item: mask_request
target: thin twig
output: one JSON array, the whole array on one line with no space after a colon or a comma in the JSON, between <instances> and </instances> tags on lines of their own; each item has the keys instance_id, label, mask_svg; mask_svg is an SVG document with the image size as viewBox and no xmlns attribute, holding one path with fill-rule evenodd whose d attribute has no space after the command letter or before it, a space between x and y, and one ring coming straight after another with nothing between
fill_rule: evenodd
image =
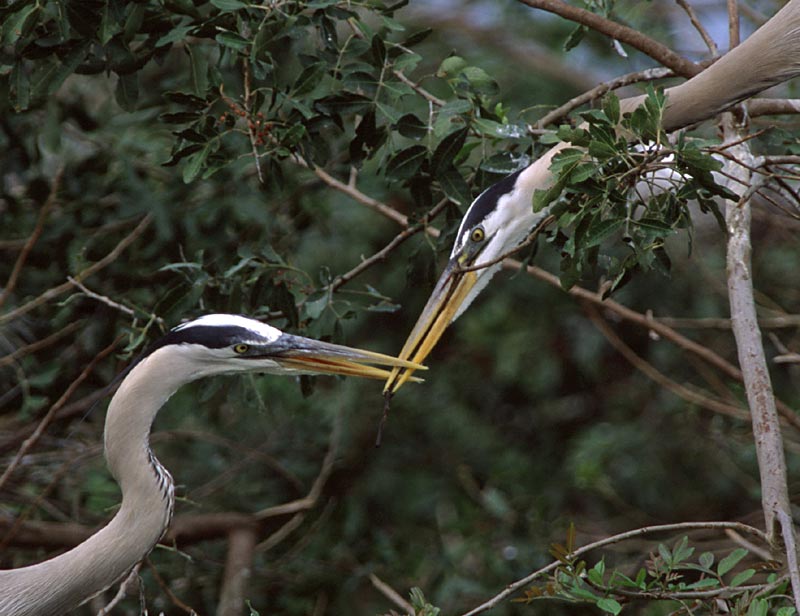
<instances>
[{"instance_id":1,"label":"thin twig","mask_svg":"<svg viewBox=\"0 0 800 616\"><path fill-rule=\"evenodd\" d=\"M251 95L250 61L246 58L242 63L244 90L244 110L246 111L248 119L247 123L247 131L252 151L254 163L256 167L257 174L260 184L265 184L262 172L258 150L256 137L253 126L250 119L252 118Z\"/></svg>"},{"instance_id":2,"label":"thin twig","mask_svg":"<svg viewBox=\"0 0 800 616\"><path fill-rule=\"evenodd\" d=\"M390 586L379 578L374 573L370 573L369 576L370 581L375 589L401 609L409 616L414 616L415 612L413 606L409 603L398 593Z\"/></svg>"},{"instance_id":3,"label":"thin twig","mask_svg":"<svg viewBox=\"0 0 800 616\"><path fill-rule=\"evenodd\" d=\"M481 270L504 261L524 248L534 243L541 232L549 225L556 220L556 216L550 215L539 222L536 226L520 244L492 260L475 265L464 267L460 267L453 273L460 273Z\"/></svg>"},{"instance_id":4,"label":"thin twig","mask_svg":"<svg viewBox=\"0 0 800 616\"><path fill-rule=\"evenodd\" d=\"M445 197L426 213L418 223L407 227L395 236L386 246L363 261L349 271L335 278L328 286L328 290L333 292L379 261L383 260L394 250L407 239L421 231L426 229L441 211L451 202Z\"/></svg>"},{"instance_id":5,"label":"thin twig","mask_svg":"<svg viewBox=\"0 0 800 616\"><path fill-rule=\"evenodd\" d=\"M570 5L560 0L518 0L531 7L547 11L588 27L615 40L628 44L654 59L680 76L691 77L701 72L702 67L681 56L661 43L648 37L639 31L605 18L590 11Z\"/></svg>"},{"instance_id":6,"label":"thin twig","mask_svg":"<svg viewBox=\"0 0 800 616\"><path fill-rule=\"evenodd\" d=\"M105 616L111 613L111 611L119 602L123 600L128 593L130 585L134 583L139 584L139 572L142 563L139 561L121 583L115 596L104 606L97 612L96 616Z\"/></svg>"},{"instance_id":7,"label":"thin twig","mask_svg":"<svg viewBox=\"0 0 800 616\"><path fill-rule=\"evenodd\" d=\"M124 313L132 317L136 314L135 310L114 301L107 297L90 290L84 284L70 276L67 276L67 280L83 292L86 296L96 300ZM165 325L164 319L152 313L147 316L152 320L158 322L161 326Z\"/></svg>"},{"instance_id":8,"label":"thin twig","mask_svg":"<svg viewBox=\"0 0 800 616\"><path fill-rule=\"evenodd\" d=\"M782 533L787 561L786 564L788 570L792 588L795 607L797 613L800 613L800 596L798 596L800 589L800 566L798 562L797 543L793 519L788 511L784 509L779 509L777 513L778 520Z\"/></svg>"},{"instance_id":9,"label":"thin twig","mask_svg":"<svg viewBox=\"0 0 800 616\"><path fill-rule=\"evenodd\" d=\"M61 329L43 339L37 341L19 348L8 354L0 357L0 367L4 367L17 361L23 357L36 352L51 345L58 340L76 331L84 323L81 321L75 321L68 324Z\"/></svg>"},{"instance_id":10,"label":"thin twig","mask_svg":"<svg viewBox=\"0 0 800 616\"><path fill-rule=\"evenodd\" d=\"M702 529L724 530L731 529L758 537L762 542L767 543L766 535L758 529L738 522L715 522L687 522L643 527L601 539L577 549L566 556L567 559L572 560L599 548L636 538L648 534L663 532L671 532ZM505 599L533 581L537 578L554 570L563 563L559 559L519 580L507 585L505 589L484 603L462 615L465 616L474 616L495 607Z\"/></svg>"},{"instance_id":11,"label":"thin twig","mask_svg":"<svg viewBox=\"0 0 800 616\"><path fill-rule=\"evenodd\" d=\"M742 382L743 378L741 370L706 346L700 344L684 336L670 327L662 323L613 300L604 298L600 293L595 293L577 286L573 286L566 292L572 296L590 301L612 311L620 317L650 330L680 347L692 353L737 381ZM546 282L554 287L562 288L558 277L536 266L530 265L526 267L527 273L538 279ZM776 398L777 405L781 416L789 424L800 430L800 417L791 407ZM516 271L523 267L521 263L512 259L504 261L504 267Z\"/></svg>"},{"instance_id":12,"label":"thin twig","mask_svg":"<svg viewBox=\"0 0 800 616\"><path fill-rule=\"evenodd\" d=\"M727 6L729 22L729 49L732 49L740 44L739 14L738 11L738 0L727 0Z\"/></svg>"},{"instance_id":13,"label":"thin twig","mask_svg":"<svg viewBox=\"0 0 800 616\"><path fill-rule=\"evenodd\" d=\"M71 383L60 397L48 410L31 436L26 439L8 466L0 477L0 488L1 488L24 456L37 442L57 412L67 401L82 382L90 375L97 363L111 353L116 347L120 339L118 338L94 357L75 380Z\"/></svg>"},{"instance_id":14,"label":"thin twig","mask_svg":"<svg viewBox=\"0 0 800 616\"><path fill-rule=\"evenodd\" d=\"M720 54L716 43L702 24L694 10L686 0L676 0L677 3L687 14L691 23L698 32L711 53L712 57L716 57Z\"/></svg>"},{"instance_id":15,"label":"thin twig","mask_svg":"<svg viewBox=\"0 0 800 616\"><path fill-rule=\"evenodd\" d=\"M126 236L104 257L77 274L74 279L80 282L114 262L135 239L144 232L153 220L153 215L149 212L130 233ZM0 323L12 320L25 314L73 288L73 282L67 281L42 293L34 299L3 315L0 315Z\"/></svg>"},{"instance_id":16,"label":"thin twig","mask_svg":"<svg viewBox=\"0 0 800 616\"><path fill-rule=\"evenodd\" d=\"M675 76L671 69L658 67L630 73L600 84L593 88L573 98L546 114L535 123L535 130L539 130L550 124L554 123L567 115L573 110L602 96L606 93L624 86L645 81L650 81Z\"/></svg>"},{"instance_id":17,"label":"thin twig","mask_svg":"<svg viewBox=\"0 0 800 616\"><path fill-rule=\"evenodd\" d=\"M608 325L594 306L585 302L584 307L590 319L595 326L615 349L621 354L638 370L669 391L689 402L716 413L730 416L746 422L749 417L747 410L727 404L709 396L698 393L670 379L633 351Z\"/></svg>"},{"instance_id":18,"label":"thin twig","mask_svg":"<svg viewBox=\"0 0 800 616\"><path fill-rule=\"evenodd\" d=\"M25 263L33 247L43 231L45 221L50 210L55 203L63 175L64 169L62 165L57 171L54 177L48 197L40 210L33 230L25 242L19 255L14 265L4 288L0 294L0 306L1 308L15 288L18 278Z\"/></svg>"},{"instance_id":19,"label":"thin twig","mask_svg":"<svg viewBox=\"0 0 800 616\"><path fill-rule=\"evenodd\" d=\"M178 598L172 591L159 573L156 566L152 562L148 556L144 560L148 566L154 578L161 589L167 596L168 599L179 609L185 612L191 616L198 616L197 612L191 607Z\"/></svg>"}]
</instances>

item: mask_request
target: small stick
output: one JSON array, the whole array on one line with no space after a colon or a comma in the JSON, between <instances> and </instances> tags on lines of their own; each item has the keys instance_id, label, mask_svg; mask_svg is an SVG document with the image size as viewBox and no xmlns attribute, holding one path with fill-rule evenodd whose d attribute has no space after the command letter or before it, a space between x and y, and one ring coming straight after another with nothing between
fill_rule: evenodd
<instances>
[{"instance_id":1,"label":"small stick","mask_svg":"<svg viewBox=\"0 0 800 616\"><path fill-rule=\"evenodd\" d=\"M390 391L386 391L383 396L384 398L383 413L379 424L377 433L376 437L375 446L377 448L381 446L382 437L382 433L385 425L388 419L389 412L391 399L393 395Z\"/></svg>"}]
</instances>

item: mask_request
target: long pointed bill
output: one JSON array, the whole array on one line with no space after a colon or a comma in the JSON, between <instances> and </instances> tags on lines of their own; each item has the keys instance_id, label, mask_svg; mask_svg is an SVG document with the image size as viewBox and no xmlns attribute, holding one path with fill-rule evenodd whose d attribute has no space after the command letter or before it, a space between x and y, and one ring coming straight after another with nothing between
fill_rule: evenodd
<instances>
[{"instance_id":1,"label":"long pointed bill","mask_svg":"<svg viewBox=\"0 0 800 616\"><path fill-rule=\"evenodd\" d=\"M400 359L380 353L328 343L284 333L271 347L269 357L280 363L283 368L295 370L299 373L320 374L332 374L380 379L389 377L391 372L378 366L411 371L428 369L418 363ZM423 379L414 378L415 382Z\"/></svg>"},{"instance_id":2,"label":"long pointed bill","mask_svg":"<svg viewBox=\"0 0 800 616\"><path fill-rule=\"evenodd\" d=\"M421 363L433 349L447 327L452 321L460 307L477 281L477 271L460 271L457 262L451 261L447 265L399 355L400 360L409 360L415 364ZM398 366L393 368L384 388L384 394L395 394L406 381L414 379L413 374L415 368Z\"/></svg>"}]
</instances>

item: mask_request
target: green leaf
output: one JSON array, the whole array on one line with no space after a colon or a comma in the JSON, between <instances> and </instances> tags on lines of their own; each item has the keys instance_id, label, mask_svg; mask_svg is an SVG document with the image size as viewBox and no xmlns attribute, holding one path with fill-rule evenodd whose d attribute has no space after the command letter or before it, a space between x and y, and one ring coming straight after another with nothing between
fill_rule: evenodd
<instances>
[{"instance_id":1,"label":"green leaf","mask_svg":"<svg viewBox=\"0 0 800 616\"><path fill-rule=\"evenodd\" d=\"M385 65L386 57L387 54L384 42L379 35L372 36L371 45L372 56L375 66L380 69Z\"/></svg>"},{"instance_id":2,"label":"green leaf","mask_svg":"<svg viewBox=\"0 0 800 616\"><path fill-rule=\"evenodd\" d=\"M23 63L21 62L16 64L12 70L10 83L14 94L12 99L15 111L22 111L28 109L30 102L30 82L28 73Z\"/></svg>"},{"instance_id":3,"label":"green leaf","mask_svg":"<svg viewBox=\"0 0 800 616\"><path fill-rule=\"evenodd\" d=\"M574 128L568 125L560 125L557 129L555 134L557 138L556 142L559 140L569 142L577 146L586 147L590 142L590 136L588 131L581 127Z\"/></svg>"},{"instance_id":4,"label":"green leaf","mask_svg":"<svg viewBox=\"0 0 800 616\"><path fill-rule=\"evenodd\" d=\"M585 181L591 177L598 174L599 170L599 165L592 163L581 163L583 164L576 165L574 169L570 171L568 178L568 184L573 185L579 184Z\"/></svg>"},{"instance_id":5,"label":"green leaf","mask_svg":"<svg viewBox=\"0 0 800 616\"><path fill-rule=\"evenodd\" d=\"M553 173L558 174L571 167L574 166L583 161L585 154L583 150L575 148L565 148L556 154L553 158L550 169Z\"/></svg>"},{"instance_id":6,"label":"green leaf","mask_svg":"<svg viewBox=\"0 0 800 616\"><path fill-rule=\"evenodd\" d=\"M122 109L128 112L135 111L139 93L138 73L130 73L132 74L119 75L115 92L115 99Z\"/></svg>"},{"instance_id":7,"label":"green leaf","mask_svg":"<svg viewBox=\"0 0 800 616\"><path fill-rule=\"evenodd\" d=\"M238 34L230 31L222 31L216 35L215 39L219 44L239 52L243 52L250 46L250 41L249 41Z\"/></svg>"},{"instance_id":8,"label":"green leaf","mask_svg":"<svg viewBox=\"0 0 800 616\"><path fill-rule=\"evenodd\" d=\"M462 99L454 99L449 101L439 109L439 115L442 116L450 117L472 112L473 106L469 101Z\"/></svg>"},{"instance_id":9,"label":"green leaf","mask_svg":"<svg viewBox=\"0 0 800 616\"><path fill-rule=\"evenodd\" d=\"M204 98L208 87L208 65L207 58L202 49L198 50L191 45L186 44L185 49L190 58L191 74L191 79L194 92L198 97Z\"/></svg>"},{"instance_id":10,"label":"green leaf","mask_svg":"<svg viewBox=\"0 0 800 616\"><path fill-rule=\"evenodd\" d=\"M329 296L327 293L323 293L315 298L316 294L309 297L309 299L305 302L304 306L306 314L312 319L316 319L320 317L328 305L329 301Z\"/></svg>"},{"instance_id":11,"label":"green leaf","mask_svg":"<svg viewBox=\"0 0 800 616\"><path fill-rule=\"evenodd\" d=\"M186 163L183 169L183 179L184 183L189 183L196 178L203 167L211 151L211 143L209 142L204 147L187 158Z\"/></svg>"},{"instance_id":12,"label":"green leaf","mask_svg":"<svg viewBox=\"0 0 800 616\"><path fill-rule=\"evenodd\" d=\"M559 197L563 189L563 185L561 183L557 183L546 189L535 189L532 199L532 208L534 213L540 212L545 208L550 205L553 201Z\"/></svg>"},{"instance_id":13,"label":"green leaf","mask_svg":"<svg viewBox=\"0 0 800 616\"><path fill-rule=\"evenodd\" d=\"M611 219L601 220L595 219L587 230L580 247L584 249L599 245L606 239L620 228L625 222L625 218L615 218Z\"/></svg>"},{"instance_id":14,"label":"green leaf","mask_svg":"<svg viewBox=\"0 0 800 616\"><path fill-rule=\"evenodd\" d=\"M57 90L67 77L71 75L84 59L89 49L89 42L84 42L67 52L59 59L52 59L37 69L31 80L31 100L42 100Z\"/></svg>"},{"instance_id":15,"label":"green leaf","mask_svg":"<svg viewBox=\"0 0 800 616\"><path fill-rule=\"evenodd\" d=\"M327 65L322 62L316 62L306 67L294 82L292 89L294 96L302 96L311 92L318 86L327 69Z\"/></svg>"},{"instance_id":16,"label":"green leaf","mask_svg":"<svg viewBox=\"0 0 800 616\"><path fill-rule=\"evenodd\" d=\"M427 149L421 145L415 145L401 151L396 154L387 162L386 169L386 173L387 177L398 180L402 180L409 179L415 175L427 158Z\"/></svg>"},{"instance_id":17,"label":"green leaf","mask_svg":"<svg viewBox=\"0 0 800 616\"><path fill-rule=\"evenodd\" d=\"M467 80L474 91L479 94L488 95L494 95L499 91L499 87L496 81L483 69L479 67L468 66L461 71L461 75Z\"/></svg>"},{"instance_id":18,"label":"green leaf","mask_svg":"<svg viewBox=\"0 0 800 616\"><path fill-rule=\"evenodd\" d=\"M687 560L694 553L694 547L688 546L688 536L683 536L676 544L673 550L673 554L674 564L677 564Z\"/></svg>"},{"instance_id":19,"label":"green leaf","mask_svg":"<svg viewBox=\"0 0 800 616\"><path fill-rule=\"evenodd\" d=\"M228 12L235 11L240 9L247 8L247 4L238 0L211 0L211 4L218 8L223 12Z\"/></svg>"},{"instance_id":20,"label":"green leaf","mask_svg":"<svg viewBox=\"0 0 800 616\"><path fill-rule=\"evenodd\" d=\"M671 234L676 232L676 229L660 220L652 218L643 218L636 220L630 220L631 223L643 228L665 234Z\"/></svg>"},{"instance_id":21,"label":"green leaf","mask_svg":"<svg viewBox=\"0 0 800 616\"><path fill-rule=\"evenodd\" d=\"M364 113L370 109L372 105L372 100L360 94L350 93L344 93L336 95L329 96L315 102L316 108L325 113L330 115L345 114L355 114Z\"/></svg>"},{"instance_id":22,"label":"green leaf","mask_svg":"<svg viewBox=\"0 0 800 616\"><path fill-rule=\"evenodd\" d=\"M417 140L422 139L428 135L428 126L414 114L408 113L399 118L394 127L401 135L408 138Z\"/></svg>"},{"instance_id":23,"label":"green leaf","mask_svg":"<svg viewBox=\"0 0 800 616\"><path fill-rule=\"evenodd\" d=\"M717 571L718 575L723 576L735 567L748 553L747 549L737 548L727 556L720 561L717 567Z\"/></svg>"},{"instance_id":24,"label":"green leaf","mask_svg":"<svg viewBox=\"0 0 800 616\"><path fill-rule=\"evenodd\" d=\"M735 587L741 585L747 581L755 574L755 570L751 568L740 572L736 575L732 579L729 584L730 587Z\"/></svg>"},{"instance_id":25,"label":"green leaf","mask_svg":"<svg viewBox=\"0 0 800 616\"><path fill-rule=\"evenodd\" d=\"M35 18L29 21L35 11L37 11L40 7L39 3L29 3L10 17L5 18L2 28L0 41L4 44L9 45L14 45L20 37L24 36L35 21Z\"/></svg>"},{"instance_id":26,"label":"green leaf","mask_svg":"<svg viewBox=\"0 0 800 616\"><path fill-rule=\"evenodd\" d=\"M472 200L471 192L468 185L457 169L452 166L439 172L436 177L442 190L449 199L459 205L468 205Z\"/></svg>"},{"instance_id":27,"label":"green leaf","mask_svg":"<svg viewBox=\"0 0 800 616\"><path fill-rule=\"evenodd\" d=\"M194 27L194 25L190 24L172 28L156 42L156 47L162 47L162 46L185 40L190 32Z\"/></svg>"},{"instance_id":28,"label":"green leaf","mask_svg":"<svg viewBox=\"0 0 800 616\"><path fill-rule=\"evenodd\" d=\"M380 112L382 116L386 118L390 123L398 122L401 116L401 112L397 109L392 106L376 101L375 105L376 109Z\"/></svg>"},{"instance_id":29,"label":"green leaf","mask_svg":"<svg viewBox=\"0 0 800 616\"><path fill-rule=\"evenodd\" d=\"M605 564L603 560L601 560L596 563L597 564L586 572L589 580L596 586L602 586L604 582Z\"/></svg>"},{"instance_id":30,"label":"green leaf","mask_svg":"<svg viewBox=\"0 0 800 616\"><path fill-rule=\"evenodd\" d=\"M452 78L458 75L462 70L468 66L467 62L462 58L458 56L450 56L442 61L436 72L437 77L444 78Z\"/></svg>"},{"instance_id":31,"label":"green leaf","mask_svg":"<svg viewBox=\"0 0 800 616\"><path fill-rule=\"evenodd\" d=\"M686 586L686 589L696 590L701 589L706 589L718 587L721 583L716 578L712 578L708 577L710 578L705 578L693 583Z\"/></svg>"},{"instance_id":32,"label":"green leaf","mask_svg":"<svg viewBox=\"0 0 800 616\"><path fill-rule=\"evenodd\" d=\"M565 41L563 45L564 51L569 51L579 45L583 38L587 30L586 26L580 25L573 30Z\"/></svg>"},{"instance_id":33,"label":"green leaf","mask_svg":"<svg viewBox=\"0 0 800 616\"><path fill-rule=\"evenodd\" d=\"M613 598L607 597L602 598L598 599L596 604L598 608L605 612L615 615L619 614L621 612L622 608L621 604Z\"/></svg>"},{"instance_id":34,"label":"green leaf","mask_svg":"<svg viewBox=\"0 0 800 616\"><path fill-rule=\"evenodd\" d=\"M713 565L715 558L713 552L705 552L700 555L699 560L700 565L706 569L710 569Z\"/></svg>"},{"instance_id":35,"label":"green leaf","mask_svg":"<svg viewBox=\"0 0 800 616\"><path fill-rule=\"evenodd\" d=\"M769 603L763 599L753 599L749 606L745 616L767 616L769 607Z\"/></svg>"},{"instance_id":36,"label":"green leaf","mask_svg":"<svg viewBox=\"0 0 800 616\"><path fill-rule=\"evenodd\" d=\"M485 136L501 138L523 138L527 136L527 131L524 126L513 124L505 124L482 118L475 118L472 123Z\"/></svg>"},{"instance_id":37,"label":"green leaf","mask_svg":"<svg viewBox=\"0 0 800 616\"><path fill-rule=\"evenodd\" d=\"M785 607L782 607L777 610L776 616L794 616L796 612L796 608L789 606Z\"/></svg>"},{"instance_id":38,"label":"green leaf","mask_svg":"<svg viewBox=\"0 0 800 616\"><path fill-rule=\"evenodd\" d=\"M453 132L448 135L442 140L434 151L431 160L432 173L437 178L441 172L449 169L453 164L453 162L463 146L466 140L468 133L468 128L464 127Z\"/></svg>"},{"instance_id":39,"label":"green leaf","mask_svg":"<svg viewBox=\"0 0 800 616\"><path fill-rule=\"evenodd\" d=\"M609 93L605 98L603 102L603 111L610 121L615 124L619 123L620 119L620 106L618 97L612 93Z\"/></svg>"}]
</instances>

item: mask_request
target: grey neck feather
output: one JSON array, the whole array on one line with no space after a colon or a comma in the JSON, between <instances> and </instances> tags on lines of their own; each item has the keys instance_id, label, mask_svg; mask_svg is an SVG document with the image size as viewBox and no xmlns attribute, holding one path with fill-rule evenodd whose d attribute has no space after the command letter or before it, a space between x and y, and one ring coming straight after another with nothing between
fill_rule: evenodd
<instances>
[{"instance_id":1,"label":"grey neck feather","mask_svg":"<svg viewBox=\"0 0 800 616\"><path fill-rule=\"evenodd\" d=\"M121 385L108 406L105 433L105 446L108 465L120 485L123 495L121 507L110 523L84 542L65 553L44 562L12 570L0 571L0 616L60 616L107 588L127 574L156 544L169 524L174 502L172 478L156 460L149 447L148 437L152 422L161 407L176 389L193 378L170 360L175 347L163 347L135 366Z\"/></svg>"}]
</instances>

